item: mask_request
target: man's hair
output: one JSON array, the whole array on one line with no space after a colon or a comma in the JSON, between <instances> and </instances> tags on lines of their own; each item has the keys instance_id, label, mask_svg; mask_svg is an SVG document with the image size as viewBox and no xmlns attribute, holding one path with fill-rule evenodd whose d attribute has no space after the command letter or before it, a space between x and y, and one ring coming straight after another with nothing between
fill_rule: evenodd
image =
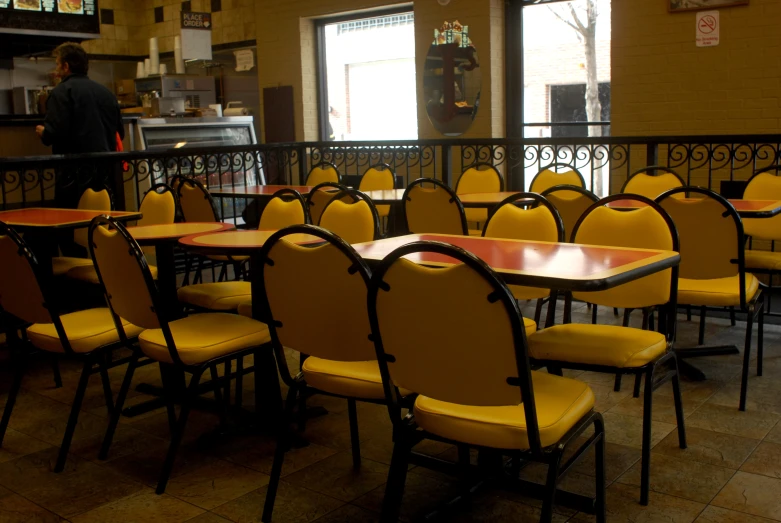
<instances>
[{"instance_id":1,"label":"man's hair","mask_svg":"<svg viewBox=\"0 0 781 523\"><path fill-rule=\"evenodd\" d=\"M66 42L57 47L53 52L53 56L63 64L68 63L71 74L81 74L85 75L88 73L89 65L88 57L86 52L80 44L71 42Z\"/></svg>"}]
</instances>

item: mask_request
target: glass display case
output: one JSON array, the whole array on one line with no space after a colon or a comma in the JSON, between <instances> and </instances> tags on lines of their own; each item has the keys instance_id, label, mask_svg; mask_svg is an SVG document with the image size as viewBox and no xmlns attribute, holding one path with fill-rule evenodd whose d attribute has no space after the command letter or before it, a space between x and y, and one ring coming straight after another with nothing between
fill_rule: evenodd
<instances>
[{"instance_id":1,"label":"glass display case","mask_svg":"<svg viewBox=\"0 0 781 523\"><path fill-rule=\"evenodd\" d=\"M182 158L162 163L155 162L152 166L154 183L162 182L178 174L193 177L210 189L228 186L238 187L265 184L264 173L253 153L210 154L209 149L224 146L253 145L257 143L252 116L234 116L228 117L178 118L139 118L138 123L138 141L141 150L162 150L181 149L185 155L187 149L198 150L191 158ZM216 203L221 206L221 216L227 221L239 218L246 204L243 199L219 198Z\"/></svg>"}]
</instances>

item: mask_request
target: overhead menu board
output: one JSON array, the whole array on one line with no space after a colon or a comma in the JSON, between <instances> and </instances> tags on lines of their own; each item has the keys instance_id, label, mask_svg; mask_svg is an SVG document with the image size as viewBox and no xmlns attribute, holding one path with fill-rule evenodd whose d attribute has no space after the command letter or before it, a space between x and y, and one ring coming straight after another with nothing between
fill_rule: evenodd
<instances>
[{"instance_id":1,"label":"overhead menu board","mask_svg":"<svg viewBox=\"0 0 781 523\"><path fill-rule=\"evenodd\" d=\"M97 4L97 0L0 0L0 33L29 34L45 34L67 36L81 36L88 37L100 33L100 25Z\"/></svg>"}]
</instances>

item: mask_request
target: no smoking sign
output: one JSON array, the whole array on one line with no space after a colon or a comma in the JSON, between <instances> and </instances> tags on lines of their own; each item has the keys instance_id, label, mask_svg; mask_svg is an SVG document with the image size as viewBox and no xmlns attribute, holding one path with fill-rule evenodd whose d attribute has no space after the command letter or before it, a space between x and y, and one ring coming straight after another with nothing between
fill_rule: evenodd
<instances>
[{"instance_id":1,"label":"no smoking sign","mask_svg":"<svg viewBox=\"0 0 781 523\"><path fill-rule=\"evenodd\" d=\"M720 33L720 28L719 11L705 11L703 12L698 12L696 18L696 43L697 47L707 47L719 45Z\"/></svg>"}]
</instances>

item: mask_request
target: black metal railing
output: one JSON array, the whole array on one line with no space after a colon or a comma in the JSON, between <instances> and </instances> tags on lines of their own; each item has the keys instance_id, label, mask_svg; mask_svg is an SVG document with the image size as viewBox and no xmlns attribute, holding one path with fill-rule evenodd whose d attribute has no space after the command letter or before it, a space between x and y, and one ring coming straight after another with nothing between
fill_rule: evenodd
<instances>
[{"instance_id":1,"label":"black metal railing","mask_svg":"<svg viewBox=\"0 0 781 523\"><path fill-rule=\"evenodd\" d=\"M538 171L550 163L566 163L574 166L583 174L588 188L601 195L618 192L629 175L641 167L656 164L672 167L690 184L721 190L723 182L745 182L757 169L777 163L781 158L781 135L735 135L727 136L550 138L518 139L428 140L369 142L312 142L111 153L71 156L0 158L0 209L54 204L55 187L75 184L81 186L103 184L113 188L116 208L137 209L147 187L178 175L197 178L213 189L261 184L303 184L310 167L324 161L333 163L350 185L357 185L359 176L375 163L386 163L396 171L400 187L420 177L434 177L454 186L460 172L475 163L492 163L503 173L509 189L524 190ZM224 220L238 217L247 202L242 198L222 198L220 213Z\"/></svg>"}]
</instances>

